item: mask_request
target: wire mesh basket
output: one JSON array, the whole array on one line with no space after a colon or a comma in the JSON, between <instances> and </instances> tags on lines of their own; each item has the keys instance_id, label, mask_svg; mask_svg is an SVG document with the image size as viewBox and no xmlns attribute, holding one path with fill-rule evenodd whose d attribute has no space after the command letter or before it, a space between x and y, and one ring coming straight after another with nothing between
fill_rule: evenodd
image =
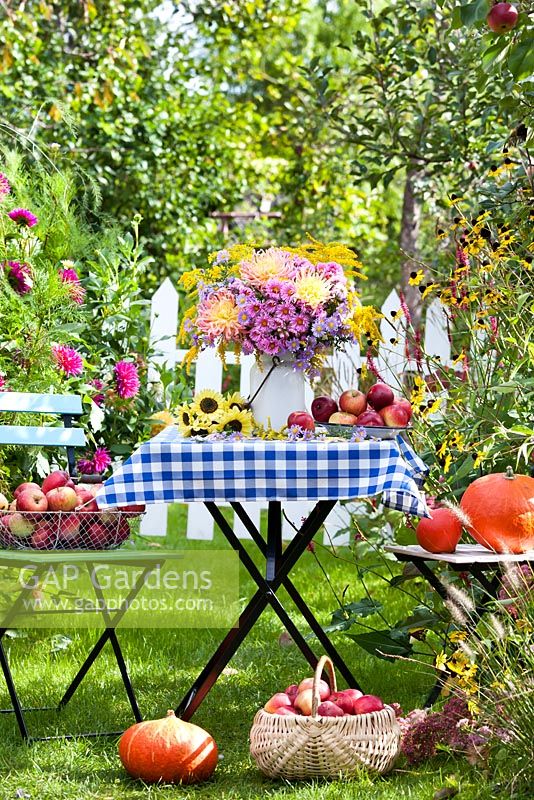
<instances>
[{"instance_id":1,"label":"wire mesh basket","mask_svg":"<svg viewBox=\"0 0 534 800\"><path fill-rule=\"evenodd\" d=\"M55 511L33 512L16 510L5 512L0 516L0 547L4 549L17 550L35 549L40 550L106 550L119 547L130 537L135 521L143 513L138 511L116 510L87 511L82 507L71 511Z\"/></svg>"}]
</instances>

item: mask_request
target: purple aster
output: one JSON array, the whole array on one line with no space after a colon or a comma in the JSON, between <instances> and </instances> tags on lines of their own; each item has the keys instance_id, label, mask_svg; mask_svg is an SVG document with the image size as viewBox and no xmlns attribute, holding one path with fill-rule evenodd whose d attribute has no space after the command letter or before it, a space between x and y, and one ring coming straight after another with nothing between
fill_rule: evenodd
<instances>
[{"instance_id":1,"label":"purple aster","mask_svg":"<svg viewBox=\"0 0 534 800\"><path fill-rule=\"evenodd\" d=\"M238 313L238 322L243 326L247 324L250 320L250 318L246 310L247 309L242 308Z\"/></svg>"},{"instance_id":2,"label":"purple aster","mask_svg":"<svg viewBox=\"0 0 534 800\"><path fill-rule=\"evenodd\" d=\"M277 298L282 296L282 290L285 282L279 280L275 278L271 278L265 283L264 290L265 294L269 297Z\"/></svg>"},{"instance_id":3,"label":"purple aster","mask_svg":"<svg viewBox=\"0 0 534 800\"><path fill-rule=\"evenodd\" d=\"M31 268L27 263L23 263L16 261L9 261L1 264L9 284L16 293L22 296L30 292L33 287L33 280Z\"/></svg>"},{"instance_id":4,"label":"purple aster","mask_svg":"<svg viewBox=\"0 0 534 800\"><path fill-rule=\"evenodd\" d=\"M326 329L325 318L321 316L312 324L312 331L314 335L320 338L326 334Z\"/></svg>"},{"instance_id":5,"label":"purple aster","mask_svg":"<svg viewBox=\"0 0 534 800\"><path fill-rule=\"evenodd\" d=\"M284 281L286 282L282 282L282 286L280 292L281 298L287 301L293 296L295 289L293 282L289 281Z\"/></svg>"},{"instance_id":6,"label":"purple aster","mask_svg":"<svg viewBox=\"0 0 534 800\"><path fill-rule=\"evenodd\" d=\"M230 254L228 250L226 249L221 249L223 250L219 250L216 254L215 260L215 264L219 265L219 264L228 262L230 258Z\"/></svg>"},{"instance_id":7,"label":"purple aster","mask_svg":"<svg viewBox=\"0 0 534 800\"><path fill-rule=\"evenodd\" d=\"M253 353L255 349L254 343L248 338L244 338L241 344L241 350L244 355L249 355Z\"/></svg>"},{"instance_id":8,"label":"purple aster","mask_svg":"<svg viewBox=\"0 0 534 800\"><path fill-rule=\"evenodd\" d=\"M61 345L56 345L52 347L52 353L56 361L58 367L67 377L80 375L83 371L83 360L79 353L73 348Z\"/></svg>"},{"instance_id":9,"label":"purple aster","mask_svg":"<svg viewBox=\"0 0 534 800\"><path fill-rule=\"evenodd\" d=\"M0 198L8 195L11 191L11 187L8 178L2 173L0 173Z\"/></svg>"},{"instance_id":10,"label":"purple aster","mask_svg":"<svg viewBox=\"0 0 534 800\"><path fill-rule=\"evenodd\" d=\"M325 321L326 330L331 334L334 334L338 332L339 328L342 323L342 321L338 314L335 313L331 316L326 318Z\"/></svg>"},{"instance_id":11,"label":"purple aster","mask_svg":"<svg viewBox=\"0 0 534 800\"><path fill-rule=\"evenodd\" d=\"M294 311L293 307L290 304L284 303L278 306L278 316L281 321L285 322L291 319L293 315Z\"/></svg>"},{"instance_id":12,"label":"purple aster","mask_svg":"<svg viewBox=\"0 0 534 800\"><path fill-rule=\"evenodd\" d=\"M305 314L297 312L291 321L291 330L298 334L307 331L310 322L309 317Z\"/></svg>"},{"instance_id":13,"label":"purple aster","mask_svg":"<svg viewBox=\"0 0 534 800\"><path fill-rule=\"evenodd\" d=\"M33 227L38 223L38 219L33 213L26 209L21 208L16 208L8 213L9 218L18 224L23 225L27 227Z\"/></svg>"},{"instance_id":14,"label":"purple aster","mask_svg":"<svg viewBox=\"0 0 534 800\"><path fill-rule=\"evenodd\" d=\"M85 290L81 284L79 277L75 269L68 268L60 270L59 276L62 282L69 284L69 293L72 300L78 304L82 304L85 296Z\"/></svg>"},{"instance_id":15,"label":"purple aster","mask_svg":"<svg viewBox=\"0 0 534 800\"><path fill-rule=\"evenodd\" d=\"M117 389L117 394L123 399L132 398L138 394L140 387L137 366L131 362L121 361L114 366L114 371Z\"/></svg>"},{"instance_id":16,"label":"purple aster","mask_svg":"<svg viewBox=\"0 0 534 800\"><path fill-rule=\"evenodd\" d=\"M271 337L266 337L262 340L262 344L259 347L263 352L269 355L275 355L280 352L281 347L279 342L275 338Z\"/></svg>"},{"instance_id":17,"label":"purple aster","mask_svg":"<svg viewBox=\"0 0 534 800\"><path fill-rule=\"evenodd\" d=\"M93 458L93 463L96 473L101 473L105 472L112 462L109 452L105 447L96 448Z\"/></svg>"},{"instance_id":18,"label":"purple aster","mask_svg":"<svg viewBox=\"0 0 534 800\"><path fill-rule=\"evenodd\" d=\"M365 428L359 425L354 431L350 439L351 442L361 442L366 438L367 434Z\"/></svg>"}]
</instances>

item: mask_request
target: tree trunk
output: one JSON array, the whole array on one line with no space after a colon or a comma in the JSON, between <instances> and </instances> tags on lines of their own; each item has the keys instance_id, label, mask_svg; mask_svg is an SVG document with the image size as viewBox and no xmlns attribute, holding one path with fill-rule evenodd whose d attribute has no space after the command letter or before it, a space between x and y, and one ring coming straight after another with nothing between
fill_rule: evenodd
<instances>
[{"instance_id":1,"label":"tree trunk","mask_svg":"<svg viewBox=\"0 0 534 800\"><path fill-rule=\"evenodd\" d=\"M417 194L416 183L419 176L415 166L410 166L407 171L403 200L400 234L400 245L403 255L403 259L401 267L401 286L412 317L412 324L416 330L420 325L422 308L421 295L417 286L409 286L410 273L419 269L412 259L418 257L418 242L420 227L422 205L420 196Z\"/></svg>"}]
</instances>

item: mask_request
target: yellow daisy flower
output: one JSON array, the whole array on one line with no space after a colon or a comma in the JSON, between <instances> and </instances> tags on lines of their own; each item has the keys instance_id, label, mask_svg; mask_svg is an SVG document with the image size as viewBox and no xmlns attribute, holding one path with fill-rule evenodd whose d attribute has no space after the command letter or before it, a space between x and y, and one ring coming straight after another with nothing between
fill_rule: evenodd
<instances>
[{"instance_id":1,"label":"yellow daisy flower","mask_svg":"<svg viewBox=\"0 0 534 800\"><path fill-rule=\"evenodd\" d=\"M421 283L425 276L424 270L418 270L410 273L409 281L409 285L417 286Z\"/></svg>"},{"instance_id":2,"label":"yellow daisy flower","mask_svg":"<svg viewBox=\"0 0 534 800\"><path fill-rule=\"evenodd\" d=\"M251 412L235 409L227 412L222 418L219 425L220 429L226 433L240 433L246 436L251 436L254 428L254 420Z\"/></svg>"},{"instance_id":3,"label":"yellow daisy flower","mask_svg":"<svg viewBox=\"0 0 534 800\"><path fill-rule=\"evenodd\" d=\"M212 416L224 408L225 402L221 393L207 389L196 394L191 405L191 409L194 413L208 417L214 417Z\"/></svg>"}]
</instances>

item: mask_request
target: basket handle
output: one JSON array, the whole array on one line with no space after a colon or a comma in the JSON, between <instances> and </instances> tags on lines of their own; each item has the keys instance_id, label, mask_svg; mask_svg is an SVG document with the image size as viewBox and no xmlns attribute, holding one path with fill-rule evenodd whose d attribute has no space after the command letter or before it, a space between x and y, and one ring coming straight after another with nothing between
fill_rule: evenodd
<instances>
[{"instance_id":1,"label":"basket handle","mask_svg":"<svg viewBox=\"0 0 534 800\"><path fill-rule=\"evenodd\" d=\"M323 655L319 660L316 667L313 680L312 693L312 716L318 716L318 708L321 702L319 691L319 684L322 674L326 666L326 671L328 675L331 692L337 692L337 686L333 662L327 655Z\"/></svg>"}]
</instances>

